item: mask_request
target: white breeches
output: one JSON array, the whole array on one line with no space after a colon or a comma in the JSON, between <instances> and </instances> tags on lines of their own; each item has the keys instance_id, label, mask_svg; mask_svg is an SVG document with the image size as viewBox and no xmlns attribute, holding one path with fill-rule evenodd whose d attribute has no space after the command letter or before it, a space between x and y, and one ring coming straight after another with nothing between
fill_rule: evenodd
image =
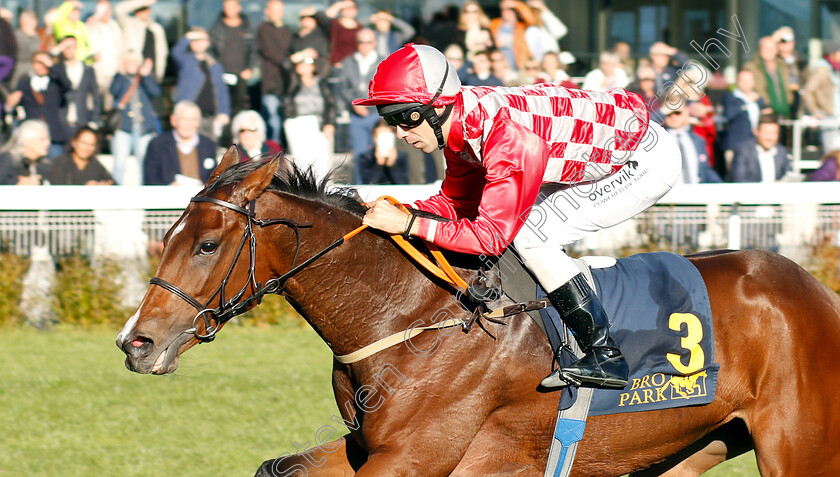
<instances>
[{"instance_id":1,"label":"white breeches","mask_svg":"<svg viewBox=\"0 0 840 477\"><path fill-rule=\"evenodd\" d=\"M664 196L681 177L682 162L679 148L674 138L658 124L651 122L649 131L642 142L628 159L639 164L635 169L629 163L617 173L594 182L576 185L554 184L544 184L535 205L531 208L525 224L514 240L513 244L524 264L536 277L546 292L553 291L580 272L571 258L566 255L563 247L583 238L586 234L616 225L644 211Z\"/></svg>"}]
</instances>

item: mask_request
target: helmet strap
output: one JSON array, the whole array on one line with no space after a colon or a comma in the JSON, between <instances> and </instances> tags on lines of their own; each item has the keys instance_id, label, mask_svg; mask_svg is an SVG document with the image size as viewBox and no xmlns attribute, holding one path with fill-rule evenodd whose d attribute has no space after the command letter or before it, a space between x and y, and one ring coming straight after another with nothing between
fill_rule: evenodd
<instances>
[{"instance_id":1,"label":"helmet strap","mask_svg":"<svg viewBox=\"0 0 840 477\"><path fill-rule=\"evenodd\" d=\"M441 126L445 123L452 111L454 103L447 105L444 111L441 115L437 115L433 104L442 93L450 70L449 63L446 61L446 68L440 84L434 96L423 108L423 113L428 123L432 128L438 141L438 149L442 149L446 146Z\"/></svg>"},{"instance_id":2,"label":"helmet strap","mask_svg":"<svg viewBox=\"0 0 840 477\"><path fill-rule=\"evenodd\" d=\"M445 143L442 130L442 126L446 121L454 108L454 104L450 104L445 107L445 110L440 115L436 114L434 108L430 108L426 113L426 120L433 129L438 142L438 149L442 149L445 147Z\"/></svg>"}]
</instances>

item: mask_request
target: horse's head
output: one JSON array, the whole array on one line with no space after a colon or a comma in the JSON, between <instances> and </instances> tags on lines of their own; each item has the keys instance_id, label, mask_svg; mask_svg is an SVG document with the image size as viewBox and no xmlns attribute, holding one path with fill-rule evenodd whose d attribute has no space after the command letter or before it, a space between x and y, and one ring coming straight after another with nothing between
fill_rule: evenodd
<instances>
[{"instance_id":1,"label":"horse's head","mask_svg":"<svg viewBox=\"0 0 840 477\"><path fill-rule=\"evenodd\" d=\"M232 315L230 306L238 306L237 313L254 303L245 301L257 291L254 259L253 202L271 182L281 160L280 155L268 161L234 184L220 188L210 187L224 171L239 162L239 153L232 146L208 180L206 189L193 199L182 215L164 236L164 247L160 265L140 305L118 336L115 344L126 353L126 368L139 373L163 374L173 372L177 367L180 354L202 341L209 341Z\"/></svg>"}]
</instances>

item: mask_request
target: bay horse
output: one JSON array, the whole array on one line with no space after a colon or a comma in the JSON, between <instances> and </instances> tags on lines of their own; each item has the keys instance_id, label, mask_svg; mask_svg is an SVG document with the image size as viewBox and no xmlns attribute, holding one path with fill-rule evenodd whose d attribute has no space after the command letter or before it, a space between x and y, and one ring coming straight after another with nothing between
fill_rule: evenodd
<instances>
[{"instance_id":1,"label":"bay horse","mask_svg":"<svg viewBox=\"0 0 840 477\"><path fill-rule=\"evenodd\" d=\"M125 365L134 372L161 374L175 372L181 354L196 344L211 340L238 306L237 313L256 305L265 292L281 293L308 322L337 356L351 353L383 337L465 312L452 301L452 291L407 259L385 234L366 230L314 261L303 261L342 241L337 238L359 226L364 209L357 201L315 182L310 173L278 172L279 157L239 163L238 154L231 149L165 237L165 247L152 285L116 340L127 356ZM739 251L690 256L706 283L714 317L716 361L721 365L715 401L703 406L590 417L574 464L573 476L666 475L697 475L736 452L754 448L762 476L840 476L840 379L836 359L840 344L840 298L790 259L769 252ZM455 328L429 331L350 365L334 361L332 379L335 397L350 434L318 435L318 446L301 454L265 461L256 475L381 476L542 476L552 436L559 394L538 390L539 381L551 370L551 351L545 334L524 315L506 325L485 324L495 339L478 329L466 334Z\"/></svg>"}]
</instances>

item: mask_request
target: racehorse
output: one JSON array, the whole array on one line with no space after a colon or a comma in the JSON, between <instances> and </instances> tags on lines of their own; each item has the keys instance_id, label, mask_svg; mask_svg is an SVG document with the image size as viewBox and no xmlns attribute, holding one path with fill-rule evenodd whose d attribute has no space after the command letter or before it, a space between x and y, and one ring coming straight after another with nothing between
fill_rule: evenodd
<instances>
[{"instance_id":1,"label":"racehorse","mask_svg":"<svg viewBox=\"0 0 840 477\"><path fill-rule=\"evenodd\" d=\"M280 293L296 308L337 356L351 353L383 337L459 314L466 320L466 313L452 301L452 290L413 263L382 232L364 231L310 262L360 223L365 208L346 194L329 190L302 171L278 172L279 157L239 163L238 154L231 149L166 235L160 265L144 298L117 338L117 346L127 354L126 366L134 372L161 374L175 372L181 354L196 344L211 340L232 314L256 305L265 292ZM836 354L840 347L840 298L795 263L779 255L757 250L701 254L689 258L705 279L714 318L716 361L721 365L714 402L703 406L591 417L578 450L572 476L661 475L697 475L733 454L754 448L762 476L840 475L840 374L836 369ZM552 367L548 340L536 324L523 316L505 325L486 323L489 332L462 333L455 328L428 331L353 364L334 362L332 382L336 399L350 434L325 439L306 453L264 462L257 475L380 476L542 476L557 410L557 393L542 392L537 385Z\"/></svg>"}]
</instances>

